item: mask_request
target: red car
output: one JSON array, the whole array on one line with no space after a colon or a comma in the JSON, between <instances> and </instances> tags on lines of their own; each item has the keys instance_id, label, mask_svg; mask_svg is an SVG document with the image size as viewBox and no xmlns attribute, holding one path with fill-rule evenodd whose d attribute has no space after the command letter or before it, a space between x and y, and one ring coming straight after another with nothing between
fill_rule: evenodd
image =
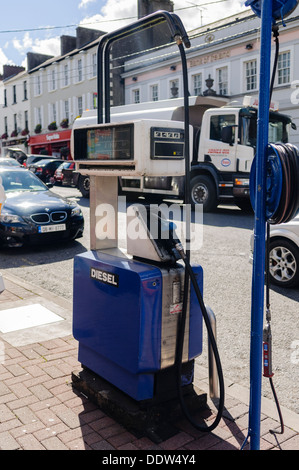
<instances>
[{"instance_id":1,"label":"red car","mask_svg":"<svg viewBox=\"0 0 299 470\"><path fill-rule=\"evenodd\" d=\"M56 170L54 174L54 176L55 184L68 185L72 185L74 184L73 177L73 172L75 169L75 162L71 161L66 161L60 165Z\"/></svg>"}]
</instances>

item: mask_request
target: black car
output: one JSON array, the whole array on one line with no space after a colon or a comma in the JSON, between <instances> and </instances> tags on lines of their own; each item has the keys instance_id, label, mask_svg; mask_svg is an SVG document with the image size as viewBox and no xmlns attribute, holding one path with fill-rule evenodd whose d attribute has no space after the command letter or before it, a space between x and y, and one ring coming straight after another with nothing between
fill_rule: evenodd
<instances>
[{"instance_id":1,"label":"black car","mask_svg":"<svg viewBox=\"0 0 299 470\"><path fill-rule=\"evenodd\" d=\"M23 165L27 167L27 168L32 164L45 159L54 159L55 157L48 155L43 155L29 154L28 156L27 154L27 158L23 163Z\"/></svg>"},{"instance_id":2,"label":"black car","mask_svg":"<svg viewBox=\"0 0 299 470\"><path fill-rule=\"evenodd\" d=\"M75 162L73 161L66 161L60 165L56 170L54 174L54 178L55 184L66 185L74 185L74 178L73 178L75 167Z\"/></svg>"},{"instance_id":3,"label":"black car","mask_svg":"<svg viewBox=\"0 0 299 470\"><path fill-rule=\"evenodd\" d=\"M43 182L48 183L54 183L54 174L56 170L64 161L64 160L58 159L56 158L52 159L44 159L32 164L26 167L38 176Z\"/></svg>"},{"instance_id":4,"label":"black car","mask_svg":"<svg viewBox=\"0 0 299 470\"><path fill-rule=\"evenodd\" d=\"M74 202L61 197L48 189L44 183L30 171L24 168L16 169L12 167L6 168L2 167L0 170L0 175L6 196L6 200L2 207L0 218L0 246L19 247L26 244L30 244L51 243L74 239L82 237L84 228L84 219L80 207Z\"/></svg>"}]
</instances>

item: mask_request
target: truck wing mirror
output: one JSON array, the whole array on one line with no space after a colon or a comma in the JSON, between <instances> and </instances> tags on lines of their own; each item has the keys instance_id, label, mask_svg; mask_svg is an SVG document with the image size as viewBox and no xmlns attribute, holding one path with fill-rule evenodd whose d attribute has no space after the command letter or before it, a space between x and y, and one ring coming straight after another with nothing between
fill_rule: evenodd
<instances>
[{"instance_id":1,"label":"truck wing mirror","mask_svg":"<svg viewBox=\"0 0 299 470\"><path fill-rule=\"evenodd\" d=\"M297 130L297 127L295 123L293 122L291 123L291 127L293 130Z\"/></svg>"},{"instance_id":2,"label":"truck wing mirror","mask_svg":"<svg viewBox=\"0 0 299 470\"><path fill-rule=\"evenodd\" d=\"M233 135L233 127L235 127L236 126L232 126L228 125L230 126L224 126L221 130L221 140L224 142L230 144L228 145L232 145L234 140Z\"/></svg>"}]
</instances>

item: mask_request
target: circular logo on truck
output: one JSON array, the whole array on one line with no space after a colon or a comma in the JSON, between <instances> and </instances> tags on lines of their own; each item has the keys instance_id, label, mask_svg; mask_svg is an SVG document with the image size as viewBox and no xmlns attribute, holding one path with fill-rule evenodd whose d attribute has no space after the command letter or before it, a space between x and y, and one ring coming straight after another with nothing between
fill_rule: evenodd
<instances>
[{"instance_id":1,"label":"circular logo on truck","mask_svg":"<svg viewBox=\"0 0 299 470\"><path fill-rule=\"evenodd\" d=\"M221 160L221 165L225 167L226 167L230 166L231 162L231 160L227 158L225 158Z\"/></svg>"}]
</instances>

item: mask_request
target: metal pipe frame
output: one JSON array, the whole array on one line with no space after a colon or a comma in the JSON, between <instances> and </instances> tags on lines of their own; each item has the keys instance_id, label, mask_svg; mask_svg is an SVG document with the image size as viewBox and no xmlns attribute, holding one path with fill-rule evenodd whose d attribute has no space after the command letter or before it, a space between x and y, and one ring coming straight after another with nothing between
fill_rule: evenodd
<instances>
[{"instance_id":1,"label":"metal pipe frame","mask_svg":"<svg viewBox=\"0 0 299 470\"><path fill-rule=\"evenodd\" d=\"M255 210L254 241L254 251L252 281L251 327L250 370L250 394L249 417L249 426L250 450L259 450L260 446L261 397L262 391L262 351L263 329L264 295L264 280L265 264L266 210L266 172L268 148L268 137L270 94L270 71L271 49L272 17L272 0L266 0L262 1L261 23L260 70L260 81L256 161L256 187Z\"/></svg>"}]
</instances>

